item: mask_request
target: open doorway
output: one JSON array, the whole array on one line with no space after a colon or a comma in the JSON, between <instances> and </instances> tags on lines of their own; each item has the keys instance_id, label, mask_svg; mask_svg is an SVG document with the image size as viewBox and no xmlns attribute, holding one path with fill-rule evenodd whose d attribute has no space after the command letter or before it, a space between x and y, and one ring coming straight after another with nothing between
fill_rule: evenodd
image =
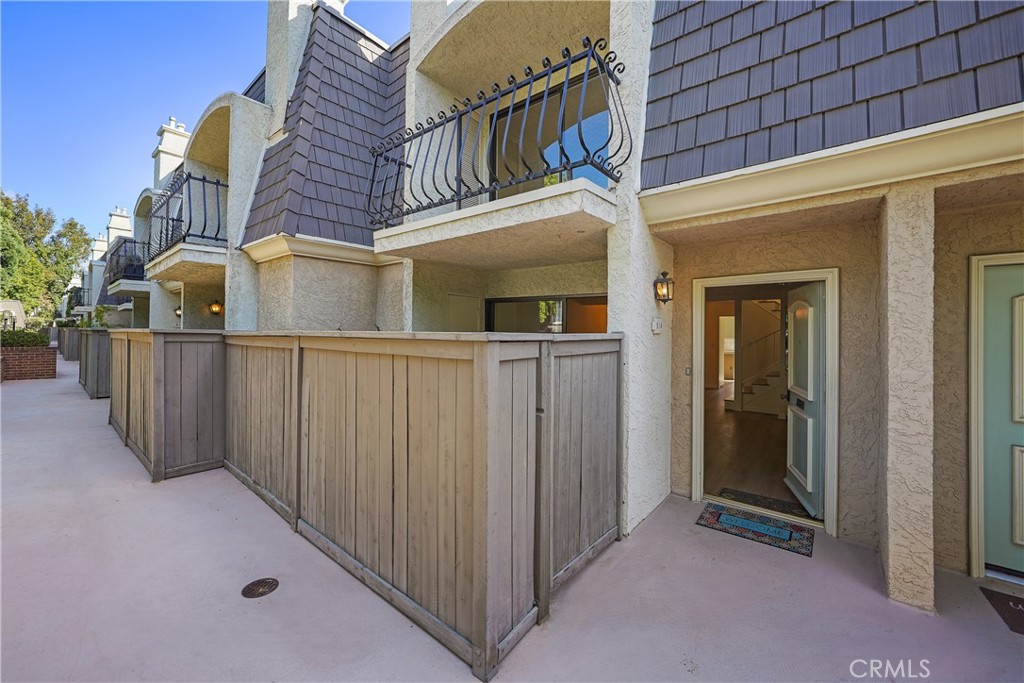
<instances>
[{"instance_id":1,"label":"open doorway","mask_svg":"<svg viewBox=\"0 0 1024 683\"><path fill-rule=\"evenodd\" d=\"M838 362L836 318L827 305L836 292L836 271L821 271L819 278L805 272L796 277L745 276L694 281L694 445L695 499L710 498L808 522L823 522L831 528L830 512L835 506L835 367Z\"/></svg>"}]
</instances>

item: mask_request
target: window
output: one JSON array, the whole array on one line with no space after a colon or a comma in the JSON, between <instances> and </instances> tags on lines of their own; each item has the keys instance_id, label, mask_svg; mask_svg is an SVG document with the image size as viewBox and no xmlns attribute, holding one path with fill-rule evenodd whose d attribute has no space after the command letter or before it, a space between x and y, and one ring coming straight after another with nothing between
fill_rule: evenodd
<instances>
[{"instance_id":1,"label":"window","mask_svg":"<svg viewBox=\"0 0 1024 683\"><path fill-rule=\"evenodd\" d=\"M494 332L523 333L603 333L607 331L607 296L588 296L584 297L548 297L509 299L494 299L486 301L486 330Z\"/></svg>"}]
</instances>

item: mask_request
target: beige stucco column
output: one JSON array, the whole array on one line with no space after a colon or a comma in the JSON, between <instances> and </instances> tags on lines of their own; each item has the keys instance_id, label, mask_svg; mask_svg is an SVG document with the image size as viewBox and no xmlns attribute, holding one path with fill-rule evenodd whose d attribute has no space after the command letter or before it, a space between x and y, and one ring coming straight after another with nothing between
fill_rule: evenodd
<instances>
[{"instance_id":1,"label":"beige stucco column","mask_svg":"<svg viewBox=\"0 0 1024 683\"><path fill-rule=\"evenodd\" d=\"M611 3L609 46L626 66L619 89L634 136L634 149L621 179L614 189L618 210L617 224L608 231L608 331L624 331L621 401L622 405L623 490L622 517L626 533L634 528L670 493L672 303L659 305L654 299L653 282L662 270L671 271L673 252L668 244L652 236L643 218L637 197L647 89L647 69L654 3L646 1ZM661 334L652 332L652 323L656 318L663 322Z\"/></svg>"},{"instance_id":2,"label":"beige stucco column","mask_svg":"<svg viewBox=\"0 0 1024 683\"><path fill-rule=\"evenodd\" d=\"M258 290L256 265L245 252L238 247L243 243L245 227L262 164L266 143L265 132L272 113L270 107L230 92L220 97L208 108L208 112L219 106L230 107L228 146L228 191L226 211L227 235L224 293L225 313L223 328L231 330L257 330L257 304Z\"/></svg>"},{"instance_id":3,"label":"beige stucco column","mask_svg":"<svg viewBox=\"0 0 1024 683\"><path fill-rule=\"evenodd\" d=\"M149 297L134 297L132 302L131 323L131 328L145 328L149 327L150 311L150 301Z\"/></svg>"},{"instance_id":4,"label":"beige stucco column","mask_svg":"<svg viewBox=\"0 0 1024 683\"><path fill-rule=\"evenodd\" d=\"M171 283L152 281L150 292L148 328L153 329L173 329L181 327L181 319L176 316L174 311L182 302L180 283L172 283L176 286L173 292L168 287Z\"/></svg>"},{"instance_id":5,"label":"beige stucco column","mask_svg":"<svg viewBox=\"0 0 1024 683\"><path fill-rule=\"evenodd\" d=\"M934 198L931 186L910 183L893 189L885 197L880 226L882 329L880 344L883 382L881 431L883 460L880 491L881 557L888 595L895 600L930 611L934 609L933 453Z\"/></svg>"}]
</instances>

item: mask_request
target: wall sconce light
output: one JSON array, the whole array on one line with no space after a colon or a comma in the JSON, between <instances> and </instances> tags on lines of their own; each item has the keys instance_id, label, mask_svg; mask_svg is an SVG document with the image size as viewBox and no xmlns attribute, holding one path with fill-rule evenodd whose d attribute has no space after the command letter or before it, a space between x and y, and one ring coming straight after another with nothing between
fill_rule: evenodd
<instances>
[{"instance_id":1,"label":"wall sconce light","mask_svg":"<svg viewBox=\"0 0 1024 683\"><path fill-rule=\"evenodd\" d=\"M661 277L654 279L654 289L656 301L662 303L666 303L672 301L674 296L674 280L669 277L668 271L662 271Z\"/></svg>"},{"instance_id":2,"label":"wall sconce light","mask_svg":"<svg viewBox=\"0 0 1024 683\"><path fill-rule=\"evenodd\" d=\"M208 306L211 314L217 316L221 315L223 311L223 305L218 301L220 300L216 300Z\"/></svg>"},{"instance_id":3,"label":"wall sconce light","mask_svg":"<svg viewBox=\"0 0 1024 683\"><path fill-rule=\"evenodd\" d=\"M180 305L174 309L174 313L176 317L181 318L182 316L182 309Z\"/></svg>"}]
</instances>

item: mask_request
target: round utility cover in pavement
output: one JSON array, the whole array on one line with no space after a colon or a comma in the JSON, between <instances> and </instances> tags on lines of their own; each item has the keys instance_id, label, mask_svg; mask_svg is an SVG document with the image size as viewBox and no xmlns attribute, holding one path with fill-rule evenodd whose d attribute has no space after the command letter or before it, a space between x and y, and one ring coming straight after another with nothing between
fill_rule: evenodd
<instances>
[{"instance_id":1,"label":"round utility cover in pavement","mask_svg":"<svg viewBox=\"0 0 1024 683\"><path fill-rule=\"evenodd\" d=\"M274 578L263 578L252 582L245 586L241 592L242 596L246 598L258 598L266 595L274 591L279 586L279 581Z\"/></svg>"}]
</instances>

